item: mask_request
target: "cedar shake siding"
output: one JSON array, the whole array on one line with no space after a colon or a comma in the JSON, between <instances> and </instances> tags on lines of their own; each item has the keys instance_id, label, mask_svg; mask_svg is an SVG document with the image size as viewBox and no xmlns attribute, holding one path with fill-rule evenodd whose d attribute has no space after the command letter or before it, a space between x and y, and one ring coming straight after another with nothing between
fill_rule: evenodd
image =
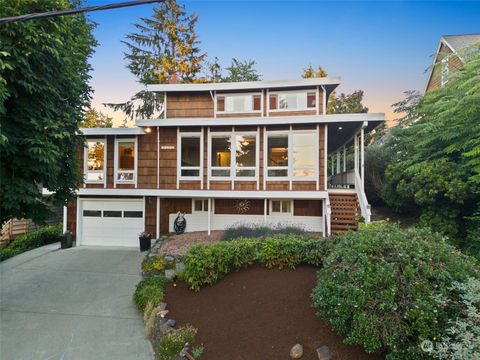
<instances>
[{"instance_id":1,"label":"cedar shake siding","mask_svg":"<svg viewBox=\"0 0 480 360\"><path fill-rule=\"evenodd\" d=\"M106 136L106 175L105 184L98 184L86 183L80 186L85 188L130 189L177 189L177 127L152 127L151 132L137 137L137 185L120 183L114 185L115 143L115 138L119 139L123 137ZM185 132L203 134L203 188L201 180L178 180L178 190L233 190L256 191L268 190L279 191L313 191L317 190L316 180L302 181L292 181L291 189L288 181L269 179L264 187L265 170L264 165L264 131L289 130L284 126L253 126L236 126L232 128L237 132L258 132L258 168L259 174L257 187L257 181L236 178L232 181L210 179L210 184L208 184L208 134L223 131L231 132L232 127L216 127L212 128L202 127L178 128L179 133ZM319 190L325 189L324 154L325 132L323 123L318 126L318 133L316 126L299 124L292 126L292 130L311 130L317 133L319 144L318 149L319 173ZM80 166L83 172L84 164L84 147L78 151ZM102 137L90 137L86 139L98 139ZM159 179L156 178L159 171Z\"/></svg>"},{"instance_id":2,"label":"cedar shake siding","mask_svg":"<svg viewBox=\"0 0 480 360\"><path fill-rule=\"evenodd\" d=\"M441 59L446 56L449 56L448 61L448 66L449 74L463 67L463 63L461 59L456 55L453 52L449 47L442 43L438 52L436 59L436 64L433 65L432 73L426 89L427 92L441 87L441 74L442 68Z\"/></svg>"},{"instance_id":3,"label":"cedar shake siding","mask_svg":"<svg viewBox=\"0 0 480 360\"><path fill-rule=\"evenodd\" d=\"M167 118L197 118L214 117L214 105L210 93L206 92L201 94L193 93L168 93L167 96L167 113L166 111Z\"/></svg>"}]
</instances>

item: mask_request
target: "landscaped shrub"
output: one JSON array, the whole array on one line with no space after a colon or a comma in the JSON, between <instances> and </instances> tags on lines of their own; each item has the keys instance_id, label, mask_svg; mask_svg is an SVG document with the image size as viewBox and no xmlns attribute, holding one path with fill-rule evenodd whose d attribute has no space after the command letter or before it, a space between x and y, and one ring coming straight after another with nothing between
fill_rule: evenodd
<instances>
[{"instance_id":1,"label":"landscaped shrub","mask_svg":"<svg viewBox=\"0 0 480 360\"><path fill-rule=\"evenodd\" d=\"M426 341L422 347L427 352L432 354L435 358L442 359L448 359L467 360L480 359L480 280L474 278L470 278L464 283L455 282L450 289L452 292L449 298L438 299L441 305L446 304L450 307L456 307L459 311L456 318L452 318L448 321L446 330L438 341Z\"/></svg>"},{"instance_id":2,"label":"landscaped shrub","mask_svg":"<svg viewBox=\"0 0 480 360\"><path fill-rule=\"evenodd\" d=\"M249 238L210 244L196 244L189 249L184 257L185 269L182 278L192 290L198 291L202 286L215 284L220 279L235 269L247 266L255 262L259 262L269 268L277 267L281 268L286 267L293 268L299 264L304 263L319 266L328 246L329 239L313 239L306 236L290 235L275 235L264 239L253 239Z\"/></svg>"},{"instance_id":3,"label":"landscaped shrub","mask_svg":"<svg viewBox=\"0 0 480 360\"><path fill-rule=\"evenodd\" d=\"M133 296L133 299L139 310L143 312L149 301L156 306L163 301L164 297L164 286L168 280L163 276L151 276L145 278L137 284L136 289Z\"/></svg>"},{"instance_id":4,"label":"landscaped shrub","mask_svg":"<svg viewBox=\"0 0 480 360\"><path fill-rule=\"evenodd\" d=\"M153 256L155 257L146 256L142 262L142 272L144 276L159 275L166 265L166 262L163 257L159 256Z\"/></svg>"},{"instance_id":5,"label":"landscaped shrub","mask_svg":"<svg viewBox=\"0 0 480 360\"><path fill-rule=\"evenodd\" d=\"M239 268L250 264L257 260L257 255L260 242L255 239L245 239L241 241L223 242L209 244L198 244L194 245L189 249L184 257L185 270L182 276L183 280L189 285L192 290L198 291L201 286L214 284L221 278L235 268Z\"/></svg>"},{"instance_id":6,"label":"landscaped shrub","mask_svg":"<svg viewBox=\"0 0 480 360\"><path fill-rule=\"evenodd\" d=\"M262 223L263 224L253 224L238 223L240 224L235 224L225 230L221 240L232 240L242 238L266 238L264 237L280 234L303 235L307 233L304 227L297 225L273 224L266 225Z\"/></svg>"},{"instance_id":7,"label":"landscaped shrub","mask_svg":"<svg viewBox=\"0 0 480 360\"><path fill-rule=\"evenodd\" d=\"M176 358L182 350L186 343L191 344L195 340L195 336L198 330L188 324L187 326L176 329L166 334L159 342L157 346L157 352L159 360L171 360Z\"/></svg>"},{"instance_id":8,"label":"landscaped shrub","mask_svg":"<svg viewBox=\"0 0 480 360\"><path fill-rule=\"evenodd\" d=\"M60 241L62 234L62 226L60 225L48 226L43 227L38 230L16 237L11 243L4 247L0 247L0 261L2 261L19 254L42 246Z\"/></svg>"},{"instance_id":9,"label":"landscaped shrub","mask_svg":"<svg viewBox=\"0 0 480 360\"><path fill-rule=\"evenodd\" d=\"M424 340L434 340L439 338L449 319L454 319L459 310L447 304L437 302L439 298L447 299L451 297L451 287L454 282L462 282L469 276L479 276L474 259L464 255L446 242L442 236L425 229L412 228L404 231L397 225L380 223L367 226L356 232L350 232L338 239L331 253L324 259L323 268L319 270L317 284L312 294L313 303L318 309L318 315L327 320L334 330L346 335L345 343L360 344L367 352L386 351L391 359L421 359L428 356L420 347Z\"/></svg>"}]
</instances>

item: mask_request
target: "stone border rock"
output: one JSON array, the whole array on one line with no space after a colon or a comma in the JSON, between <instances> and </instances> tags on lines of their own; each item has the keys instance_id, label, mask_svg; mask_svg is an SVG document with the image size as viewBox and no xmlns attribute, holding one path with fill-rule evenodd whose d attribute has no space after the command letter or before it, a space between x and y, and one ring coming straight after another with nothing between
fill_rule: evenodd
<instances>
[{"instance_id":1,"label":"stone border rock","mask_svg":"<svg viewBox=\"0 0 480 360\"><path fill-rule=\"evenodd\" d=\"M176 322L174 319L168 318L167 302L161 302L155 306L152 310L148 318L144 317L146 329L146 335L152 344L154 351L157 357L155 345L167 334L175 329ZM163 275L169 280L175 280L177 276L185 270L185 266L182 261L182 257L178 255L167 255L163 257L169 266L163 270ZM162 255L158 255L168 236L163 236L158 239L156 239L153 245L144 258L154 258ZM188 360L185 356L178 355L174 360ZM155 274L146 275L142 271L142 277L151 276L155 276ZM148 323L153 320L153 323Z\"/></svg>"}]
</instances>

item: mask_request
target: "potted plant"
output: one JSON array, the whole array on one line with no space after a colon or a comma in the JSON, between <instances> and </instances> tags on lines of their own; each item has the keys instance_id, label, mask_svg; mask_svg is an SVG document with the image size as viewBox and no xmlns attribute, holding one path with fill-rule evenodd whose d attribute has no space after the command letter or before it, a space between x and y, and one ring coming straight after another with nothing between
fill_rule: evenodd
<instances>
[{"instance_id":1,"label":"potted plant","mask_svg":"<svg viewBox=\"0 0 480 360\"><path fill-rule=\"evenodd\" d=\"M152 237L150 233L146 232L143 232L139 234L140 250L141 252L149 250L151 247L151 239Z\"/></svg>"},{"instance_id":2,"label":"potted plant","mask_svg":"<svg viewBox=\"0 0 480 360\"><path fill-rule=\"evenodd\" d=\"M61 245L61 249L64 249L71 248L73 244L73 234L69 231L67 231L61 236L60 241Z\"/></svg>"}]
</instances>

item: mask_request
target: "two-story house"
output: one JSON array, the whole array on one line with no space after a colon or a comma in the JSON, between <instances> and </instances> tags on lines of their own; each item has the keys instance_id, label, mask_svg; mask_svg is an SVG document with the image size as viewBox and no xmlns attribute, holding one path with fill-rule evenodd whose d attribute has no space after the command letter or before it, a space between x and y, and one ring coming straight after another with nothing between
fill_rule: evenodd
<instances>
[{"instance_id":1,"label":"two-story house","mask_svg":"<svg viewBox=\"0 0 480 360\"><path fill-rule=\"evenodd\" d=\"M441 37L434 58L433 64L430 68L425 91L426 92L433 90L442 86L448 81L448 75L463 67L467 57L471 56L473 54L480 52L480 34L464 34L462 35L445 35Z\"/></svg>"},{"instance_id":2,"label":"two-story house","mask_svg":"<svg viewBox=\"0 0 480 360\"><path fill-rule=\"evenodd\" d=\"M65 227L76 235L77 245L111 245L138 246L138 234L145 230L155 236L171 232L178 212L185 213L186 232L220 230L237 223L276 224L298 224L311 231L327 234L356 228L359 216L369 222L370 210L364 191L364 144L366 134L384 120L384 114L326 114L328 97L341 81L338 77L286 81L270 81L223 83L150 85L148 91L162 93L165 98L165 116L161 119L137 119L135 128L104 128L82 129L87 145L80 155L84 165L85 183L78 191L78 199L64 211Z\"/></svg>"}]
</instances>

